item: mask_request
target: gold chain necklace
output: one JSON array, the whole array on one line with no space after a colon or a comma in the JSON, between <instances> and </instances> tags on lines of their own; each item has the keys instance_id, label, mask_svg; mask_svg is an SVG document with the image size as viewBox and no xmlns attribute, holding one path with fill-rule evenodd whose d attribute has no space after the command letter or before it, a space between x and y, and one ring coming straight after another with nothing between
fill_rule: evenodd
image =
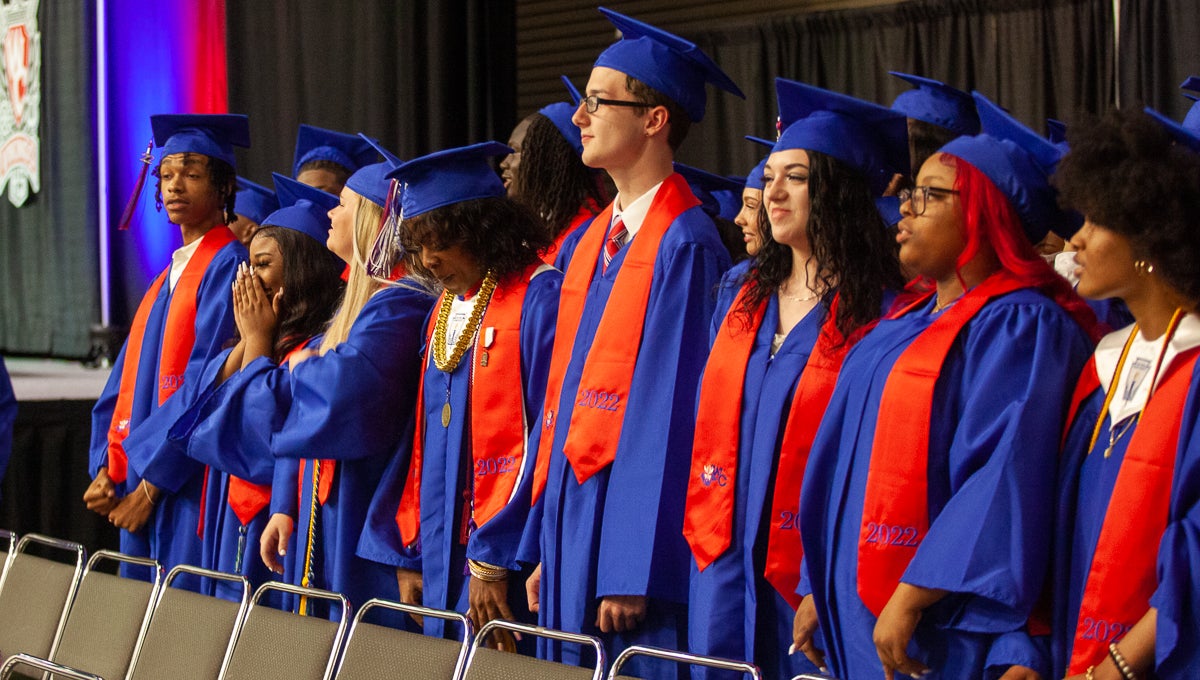
<instances>
[{"instance_id":1,"label":"gold chain necklace","mask_svg":"<svg viewBox=\"0 0 1200 680\"><path fill-rule=\"evenodd\" d=\"M446 346L447 330L454 295L448 291L443 292L438 315L434 330L434 363L439 370L449 373L455 370L471 344L477 331L484 312L496 287L497 281L490 270L485 276L473 301L473 308L465 326L456 341L450 356L446 356Z\"/></svg>"}]
</instances>

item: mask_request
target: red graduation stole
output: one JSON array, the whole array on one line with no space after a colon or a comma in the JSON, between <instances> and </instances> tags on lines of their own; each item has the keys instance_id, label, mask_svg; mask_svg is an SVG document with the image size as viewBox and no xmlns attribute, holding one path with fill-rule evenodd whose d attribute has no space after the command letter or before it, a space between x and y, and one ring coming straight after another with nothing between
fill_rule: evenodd
<instances>
[{"instance_id":1,"label":"red graduation stole","mask_svg":"<svg viewBox=\"0 0 1200 680\"><path fill-rule=\"evenodd\" d=\"M303 485L307 474L311 474L308 470L309 463L316 463L319 467L319 485L317 491L318 503L323 506L327 500L331 490L337 461L330 459L300 459L298 482L298 502L304 504Z\"/></svg>"},{"instance_id":2,"label":"red graduation stole","mask_svg":"<svg viewBox=\"0 0 1200 680\"><path fill-rule=\"evenodd\" d=\"M1085 584L1068 674L1079 674L1104 659L1109 643L1117 641L1149 610L1149 600L1157 586L1156 563L1162 536L1167 526L1181 424L1181 410L1186 400L1200 348L1192 348L1176 357L1143 410L1125 453L1108 506ZM1118 376L1112 380L1114 390Z\"/></svg>"},{"instance_id":3,"label":"red graduation stole","mask_svg":"<svg viewBox=\"0 0 1200 680\"><path fill-rule=\"evenodd\" d=\"M227 492L227 501L243 526L248 525L251 520L269 504L271 493L271 484L256 484L230 474ZM309 342L304 342L289 351L279 365L286 365L291 357L307 346ZM200 516L203 523L203 511ZM326 488L326 498L328 494L328 488Z\"/></svg>"},{"instance_id":4,"label":"red graduation stole","mask_svg":"<svg viewBox=\"0 0 1200 680\"><path fill-rule=\"evenodd\" d=\"M195 341L195 324L198 289L208 267L217 252L236 238L227 226L222 225L209 229L186 266L171 295L167 314L158 370L158 405L162 405L183 383L185 370ZM140 302L131 327L117 398L108 434L108 475L115 484L126 480L128 463L123 441L128 435L146 325L152 307L170 271L169 266L154 281Z\"/></svg>"},{"instance_id":5,"label":"red graduation stole","mask_svg":"<svg viewBox=\"0 0 1200 680\"><path fill-rule=\"evenodd\" d=\"M520 480L527 442L524 407L524 393L521 380L520 329L521 313L531 277L543 265L539 262L505 278L497 287L484 313L472 353L469 424L473 482L473 517L477 527L482 527L508 505ZM411 545L418 539L420 524L420 492L425 422L418 422L407 478L395 519L404 545ZM427 355L432 356L432 338L437 315L436 310L430 317L426 335ZM418 394L417 412L424 420L423 374ZM449 304L448 293L444 293L441 304ZM424 369L427 373L432 359L427 357ZM471 518L463 517L464 526Z\"/></svg>"},{"instance_id":6,"label":"red graduation stole","mask_svg":"<svg viewBox=\"0 0 1200 680\"><path fill-rule=\"evenodd\" d=\"M652 281L654 265L663 235L681 213L700 204L677 172L663 180L639 232L629 246L586 358L563 450L580 484L613 462L622 428L626 403L638 355ZM532 499L536 503L546 485L562 387L595 268L611 221L613 208L611 204L594 219L579 244L564 277L555 340L546 393Z\"/></svg>"},{"instance_id":7,"label":"red graduation stole","mask_svg":"<svg viewBox=\"0 0 1200 680\"><path fill-rule=\"evenodd\" d=\"M993 275L963 295L911 343L900 356L887 379L879 408L867 481L858 548L857 584L860 597L868 609L877 617L893 594L904 572L929 528L928 477L929 434L935 386L948 352L964 326L992 299L1028 286L1002 270ZM900 316L925 303L932 293L918 299L894 315Z\"/></svg>"}]
</instances>

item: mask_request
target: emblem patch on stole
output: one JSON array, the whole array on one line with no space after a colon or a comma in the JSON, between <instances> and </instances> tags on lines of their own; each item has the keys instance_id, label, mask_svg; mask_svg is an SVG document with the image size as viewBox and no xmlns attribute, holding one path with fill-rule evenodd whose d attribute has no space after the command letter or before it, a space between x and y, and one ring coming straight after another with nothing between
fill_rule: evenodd
<instances>
[{"instance_id":1,"label":"emblem patch on stole","mask_svg":"<svg viewBox=\"0 0 1200 680\"><path fill-rule=\"evenodd\" d=\"M4 85L4 99L7 105L0 103L0 191L7 189L9 201L16 207L23 206L31 194L40 190L38 125L40 121L41 69L41 37L37 23L38 0L7 0L0 3L0 72Z\"/></svg>"},{"instance_id":2,"label":"emblem patch on stole","mask_svg":"<svg viewBox=\"0 0 1200 680\"><path fill-rule=\"evenodd\" d=\"M725 486L727 482L727 476L724 471L720 466L713 464L705 464L701 473L701 480L705 487L711 486L714 482L719 486Z\"/></svg>"}]
</instances>

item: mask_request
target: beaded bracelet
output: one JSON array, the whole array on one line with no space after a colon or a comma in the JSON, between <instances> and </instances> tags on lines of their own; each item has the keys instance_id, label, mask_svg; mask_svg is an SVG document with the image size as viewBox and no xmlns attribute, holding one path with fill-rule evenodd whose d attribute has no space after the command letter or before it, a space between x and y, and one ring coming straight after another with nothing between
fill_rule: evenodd
<instances>
[{"instance_id":1,"label":"beaded bracelet","mask_svg":"<svg viewBox=\"0 0 1200 680\"><path fill-rule=\"evenodd\" d=\"M1117 647L1116 643L1110 643L1108 649L1110 657L1113 661L1124 680L1137 680L1137 676L1134 673L1124 657Z\"/></svg>"},{"instance_id":2,"label":"beaded bracelet","mask_svg":"<svg viewBox=\"0 0 1200 680\"><path fill-rule=\"evenodd\" d=\"M503 567L486 563L480 561L468 559L468 566L471 576L485 582L497 582L506 580L508 576L508 570Z\"/></svg>"}]
</instances>

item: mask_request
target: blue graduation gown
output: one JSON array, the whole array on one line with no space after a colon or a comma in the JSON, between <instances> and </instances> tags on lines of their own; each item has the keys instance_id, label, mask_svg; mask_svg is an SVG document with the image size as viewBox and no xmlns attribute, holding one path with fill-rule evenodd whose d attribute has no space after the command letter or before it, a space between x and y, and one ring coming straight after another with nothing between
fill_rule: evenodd
<instances>
[{"instance_id":1,"label":"blue graduation gown","mask_svg":"<svg viewBox=\"0 0 1200 680\"><path fill-rule=\"evenodd\" d=\"M377 291L359 313L345 342L325 355L308 359L291 371L266 364L260 370L274 373L275 383L268 379L277 412L283 414L282 424L271 435L271 451L276 457L294 460L276 465L272 493L272 509L286 509L296 498L296 462L302 458L326 458L338 461L332 487L325 503L317 507L313 567L315 586L345 594L355 607L376 596L396 600L399 595L394 569L358 557L356 551L370 502L385 468L394 456L408 457L420 364L420 351L425 319L434 299L426 293L411 289L407 284ZM295 529L285 562L285 580L300 584L313 514L312 464L301 478Z\"/></svg>"},{"instance_id":2,"label":"blue graduation gown","mask_svg":"<svg viewBox=\"0 0 1200 680\"><path fill-rule=\"evenodd\" d=\"M793 328L773 359L769 354L779 319L778 299L771 296L745 371L731 545L701 573L692 561L688 618L689 650L695 653L754 662L770 677L787 678L817 670L802 654L788 655L795 611L763 576L767 543L766 524L771 508L780 443L796 386L819 335L823 320L822 306L818 305ZM710 347L735 300L751 261L736 264L722 280L710 334ZM692 669L692 678L738 678L744 675L697 666Z\"/></svg>"},{"instance_id":3,"label":"blue graduation gown","mask_svg":"<svg viewBox=\"0 0 1200 680\"><path fill-rule=\"evenodd\" d=\"M640 350L630 386L625 418L613 464L579 484L562 450L568 427L556 427L545 492L534 512L531 526L540 526L541 589L539 623L550 628L601 635L611 659L632 643L679 649L686 644L687 585L691 553L682 536L682 519L693 436L698 381L706 356L706 340L715 302L715 287L731 263L712 222L697 206L682 213L667 229L657 254ZM557 410L557 423L569 423L585 360L628 248L623 248L603 272L600 254L587 296ZM611 595L640 595L649 597L646 620L630 634L600 634L595 624L599 599ZM539 656L579 664L579 650L571 646L539 640ZM634 662L628 672L639 677L660 677L663 667L652 663L644 671Z\"/></svg>"},{"instance_id":4,"label":"blue graduation gown","mask_svg":"<svg viewBox=\"0 0 1200 680\"><path fill-rule=\"evenodd\" d=\"M130 418L130 432L124 443L128 459L128 477L117 489L119 497L134 491L143 477L163 492L146 527L136 533L121 530L120 547L127 554L153 557L167 570L179 564L200 564L201 546L197 535L201 490L203 483L202 466L187 457L177 447L165 446L168 430L186 408L207 363L218 354L233 335L234 327L231 290L238 264L248 257L244 247L235 239L217 252L204 274L197 292L195 340L184 375L184 385L160 406L157 395L159 365L169 303L173 292L164 283L149 313L145 329ZM129 342L125 343L92 413L89 473L93 478L101 467L107 467L108 430L111 424Z\"/></svg>"},{"instance_id":5,"label":"blue graduation gown","mask_svg":"<svg viewBox=\"0 0 1200 680\"><path fill-rule=\"evenodd\" d=\"M1081 328L1055 302L1028 288L992 300L962 330L948 354L935 389L930 427L929 488L930 528L901 580L912 585L951 592L925 612L909 646L909 655L933 669L928 678L995 678L1013 664L1045 669L1045 660L1030 643L1023 629L1041 589L1048 566L1058 448L1073 385L1093 346ZM875 425L885 381L898 357L934 319L931 303L898 319L883 321L848 353L832 398L814 442L801 495L801 522L805 555L799 594L814 594L823 646L835 676L857 680L884 677L871 635L877 619L863 604L857 591L858 542Z\"/></svg>"},{"instance_id":6,"label":"blue graduation gown","mask_svg":"<svg viewBox=\"0 0 1200 680\"><path fill-rule=\"evenodd\" d=\"M18 408L12 385L2 357L0 357L0 480L4 477L10 458L13 439L13 430Z\"/></svg>"},{"instance_id":7,"label":"blue graduation gown","mask_svg":"<svg viewBox=\"0 0 1200 680\"><path fill-rule=\"evenodd\" d=\"M468 351L451 374L441 372L428 358L424 378L425 405L419 421L424 430L419 552L403 547L395 519L408 468L393 460L372 502L358 550L359 556L391 566L422 571L424 606L465 612L469 606L466 562L468 558L508 568L514 574L509 583L509 604L517 618L529 618L523 582L519 577L518 549L530 507L530 497L538 444L539 422L553 345L562 273L548 268L531 279L521 311L520 341L521 373L528 443L516 493L503 510L471 533L465 548L460 542L466 475L473 475L469 435L469 395L474 348ZM440 637L446 635L444 620L428 617L423 620L426 634ZM448 392L453 417L448 428L441 425L441 410ZM458 637L457 626L448 632Z\"/></svg>"},{"instance_id":8,"label":"blue graduation gown","mask_svg":"<svg viewBox=\"0 0 1200 680\"><path fill-rule=\"evenodd\" d=\"M1065 440L1060 475L1053 590L1054 606L1052 645L1054 677L1064 677L1070 658L1088 573L1124 456L1137 428L1136 420L1117 441L1107 459L1105 455L1112 424L1107 414L1094 447L1087 451L1093 431L1103 407L1105 392L1097 389L1082 402ZM1158 609L1156 635L1155 676L1166 678L1200 677L1200 583L1193 572L1200 561L1200 427L1200 371L1194 375L1186 403L1178 405L1183 419L1167 526L1160 544L1157 562L1159 585L1149 604ZM1102 383L1110 380L1111 376L1101 376Z\"/></svg>"}]
</instances>

